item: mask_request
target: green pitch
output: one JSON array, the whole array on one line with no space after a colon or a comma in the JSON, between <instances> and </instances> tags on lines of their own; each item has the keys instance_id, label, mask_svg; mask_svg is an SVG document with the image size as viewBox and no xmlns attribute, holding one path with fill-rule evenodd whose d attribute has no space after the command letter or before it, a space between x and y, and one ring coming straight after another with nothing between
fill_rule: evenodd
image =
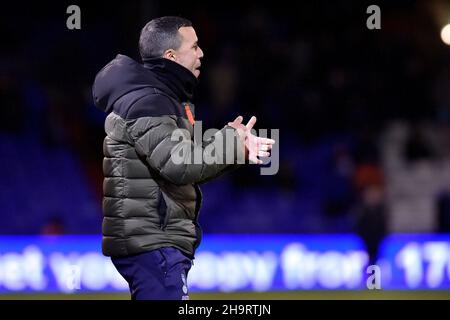
<instances>
[{"instance_id":1,"label":"green pitch","mask_svg":"<svg viewBox=\"0 0 450 320\"><path fill-rule=\"evenodd\" d=\"M299 291L269 292L259 293L253 292L219 293L215 292L207 293L193 293L189 295L192 300L314 300L318 299L323 300L334 300L338 299L349 300L375 300L379 299L388 300L407 300L411 299L416 300L436 299L441 300L450 300L450 290L409 291L390 291L378 290L374 291L364 290L359 291ZM8 294L0 295L0 299L29 300L125 300L130 300L129 294L123 293L84 293L82 294Z\"/></svg>"}]
</instances>

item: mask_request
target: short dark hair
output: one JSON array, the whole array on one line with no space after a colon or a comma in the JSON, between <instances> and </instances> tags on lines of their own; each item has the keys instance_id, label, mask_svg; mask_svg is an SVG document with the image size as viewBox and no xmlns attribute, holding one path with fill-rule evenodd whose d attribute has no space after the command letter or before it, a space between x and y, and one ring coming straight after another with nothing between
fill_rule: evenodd
<instances>
[{"instance_id":1,"label":"short dark hair","mask_svg":"<svg viewBox=\"0 0 450 320\"><path fill-rule=\"evenodd\" d=\"M153 58L162 57L164 53L167 49L173 49L177 50L181 45L181 39L178 32L179 28L192 26L192 22L187 19L175 16L166 16L153 19L142 28L139 41L139 51L142 59L147 58Z\"/></svg>"}]
</instances>

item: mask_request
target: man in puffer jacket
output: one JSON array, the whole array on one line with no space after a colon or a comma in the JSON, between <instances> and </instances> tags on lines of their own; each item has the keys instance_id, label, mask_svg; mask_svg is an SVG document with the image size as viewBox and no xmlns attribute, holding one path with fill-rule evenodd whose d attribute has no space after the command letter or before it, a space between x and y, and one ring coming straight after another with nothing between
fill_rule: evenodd
<instances>
[{"instance_id":1,"label":"man in puffer jacket","mask_svg":"<svg viewBox=\"0 0 450 320\"><path fill-rule=\"evenodd\" d=\"M102 248L104 255L110 256L116 268L129 284L132 299L188 299L186 279L191 266L195 251L201 240L201 230L197 221L202 199L198 185L235 168L246 159L254 163L262 163L258 156L268 156L274 140L257 137L249 132L256 121L254 117L244 126L240 116L206 141L198 143L192 139L193 135L195 109L191 102L194 88L197 84L203 53L197 43L198 39L190 21L179 17L163 17L152 20L142 29L139 44L142 64L124 55L119 55L102 69L96 76L93 87L93 97L96 105L108 114L105 122L104 159L103 164L104 180L103 187L104 197L103 201ZM204 156L196 159L195 154L205 155L205 149L214 150L216 158L224 161L205 161Z\"/></svg>"}]
</instances>

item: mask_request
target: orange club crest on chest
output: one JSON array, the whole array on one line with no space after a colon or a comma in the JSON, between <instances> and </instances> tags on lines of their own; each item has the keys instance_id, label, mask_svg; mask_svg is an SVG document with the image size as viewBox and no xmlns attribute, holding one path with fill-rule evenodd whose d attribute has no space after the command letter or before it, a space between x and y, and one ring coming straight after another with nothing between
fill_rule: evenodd
<instances>
[{"instance_id":1,"label":"orange club crest on chest","mask_svg":"<svg viewBox=\"0 0 450 320\"><path fill-rule=\"evenodd\" d=\"M194 125L195 121L194 117L192 113L191 108L189 103L185 103L184 105L186 114L189 121L191 125Z\"/></svg>"}]
</instances>

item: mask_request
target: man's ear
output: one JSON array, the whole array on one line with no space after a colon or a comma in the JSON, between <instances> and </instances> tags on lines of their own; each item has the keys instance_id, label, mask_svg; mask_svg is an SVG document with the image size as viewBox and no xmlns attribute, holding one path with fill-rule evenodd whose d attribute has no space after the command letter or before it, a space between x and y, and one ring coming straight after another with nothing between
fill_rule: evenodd
<instances>
[{"instance_id":1,"label":"man's ear","mask_svg":"<svg viewBox=\"0 0 450 320\"><path fill-rule=\"evenodd\" d=\"M173 49L169 49L165 51L163 57L170 60L175 61L176 61L176 57L175 52Z\"/></svg>"}]
</instances>

